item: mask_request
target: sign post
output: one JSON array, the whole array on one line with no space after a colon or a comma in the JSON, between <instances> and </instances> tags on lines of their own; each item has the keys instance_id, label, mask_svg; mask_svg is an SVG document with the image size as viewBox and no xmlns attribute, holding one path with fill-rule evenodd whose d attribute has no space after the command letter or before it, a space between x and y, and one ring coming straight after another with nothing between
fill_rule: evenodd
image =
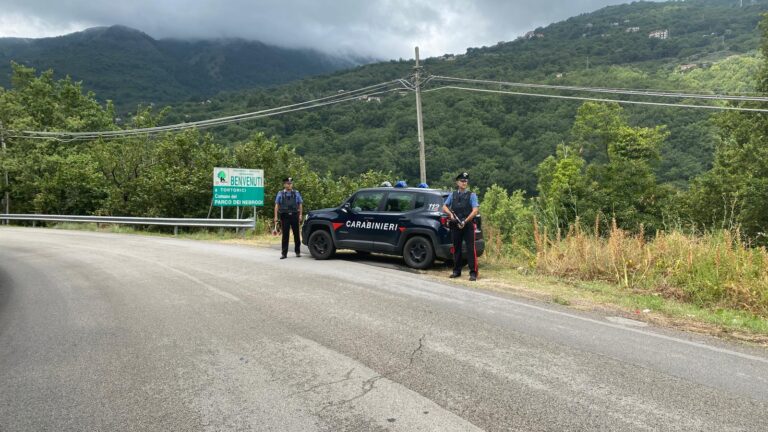
<instances>
[{"instance_id":1,"label":"sign post","mask_svg":"<svg viewBox=\"0 0 768 432\"><path fill-rule=\"evenodd\" d=\"M259 169L226 168L215 167L213 173L213 205L221 207L221 216L222 220L224 207L236 207L237 218L240 218L240 206L253 206L254 210L254 222L256 219L256 207L260 207L264 206L264 175L263 170Z\"/></svg>"},{"instance_id":2,"label":"sign post","mask_svg":"<svg viewBox=\"0 0 768 432\"><path fill-rule=\"evenodd\" d=\"M214 206L227 207L254 206L264 206L264 179L263 170L257 169L225 168L216 167L213 172L213 192Z\"/></svg>"}]
</instances>

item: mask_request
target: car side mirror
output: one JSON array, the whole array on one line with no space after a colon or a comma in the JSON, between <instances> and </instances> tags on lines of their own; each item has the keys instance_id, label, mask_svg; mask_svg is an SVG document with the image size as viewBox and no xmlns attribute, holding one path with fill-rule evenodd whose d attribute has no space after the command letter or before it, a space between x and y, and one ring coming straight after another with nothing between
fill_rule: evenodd
<instances>
[{"instance_id":1,"label":"car side mirror","mask_svg":"<svg viewBox=\"0 0 768 432\"><path fill-rule=\"evenodd\" d=\"M347 203L344 203L341 209L343 211L347 213L354 213L354 212L349 202L345 202Z\"/></svg>"}]
</instances>

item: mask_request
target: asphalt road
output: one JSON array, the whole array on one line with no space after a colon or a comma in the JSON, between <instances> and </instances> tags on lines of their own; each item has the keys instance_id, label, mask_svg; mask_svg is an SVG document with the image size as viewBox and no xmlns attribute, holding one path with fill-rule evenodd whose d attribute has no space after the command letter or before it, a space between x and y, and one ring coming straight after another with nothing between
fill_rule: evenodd
<instances>
[{"instance_id":1,"label":"asphalt road","mask_svg":"<svg viewBox=\"0 0 768 432\"><path fill-rule=\"evenodd\" d=\"M280 260L276 250L163 238L1 227L0 232L0 431L478 431L665 431L768 431L768 352L698 336L638 326L634 322L574 312L564 308L470 290L426 276L351 260L316 261L308 257Z\"/></svg>"}]
</instances>

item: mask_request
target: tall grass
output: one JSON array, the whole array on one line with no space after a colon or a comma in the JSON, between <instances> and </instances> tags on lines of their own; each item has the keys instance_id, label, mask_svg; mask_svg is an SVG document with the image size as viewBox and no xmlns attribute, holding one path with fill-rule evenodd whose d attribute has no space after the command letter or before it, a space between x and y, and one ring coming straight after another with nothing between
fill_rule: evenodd
<instances>
[{"instance_id":1,"label":"tall grass","mask_svg":"<svg viewBox=\"0 0 768 432\"><path fill-rule=\"evenodd\" d=\"M653 292L708 308L730 308L748 311L761 316L768 316L768 251L763 247L752 247L742 242L739 230L725 230L696 235L678 231L666 232L660 231L647 237L641 228L638 233L630 233L617 227L614 220L607 234L600 235L598 219L594 228L586 231L579 222L572 225L567 233L549 232L534 221L535 258L532 266L540 273L584 280L599 280L611 282L629 290Z\"/></svg>"}]
</instances>

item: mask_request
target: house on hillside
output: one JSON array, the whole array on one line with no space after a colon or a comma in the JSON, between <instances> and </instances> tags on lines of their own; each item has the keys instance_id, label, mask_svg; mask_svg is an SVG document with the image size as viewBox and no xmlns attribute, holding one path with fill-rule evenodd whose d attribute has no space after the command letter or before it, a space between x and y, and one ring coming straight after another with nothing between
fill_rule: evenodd
<instances>
[{"instance_id":1,"label":"house on hillside","mask_svg":"<svg viewBox=\"0 0 768 432\"><path fill-rule=\"evenodd\" d=\"M665 30L658 30L650 32L648 36L650 38L655 38L664 40L669 38L669 30L667 29L663 29Z\"/></svg>"},{"instance_id":2,"label":"house on hillside","mask_svg":"<svg viewBox=\"0 0 768 432\"><path fill-rule=\"evenodd\" d=\"M694 64L686 64L680 65L678 66L678 70L680 73L688 71L699 67L698 64L692 63Z\"/></svg>"},{"instance_id":3,"label":"house on hillside","mask_svg":"<svg viewBox=\"0 0 768 432\"><path fill-rule=\"evenodd\" d=\"M627 33L635 33L640 31L640 27L629 27L625 29L626 34Z\"/></svg>"}]
</instances>

